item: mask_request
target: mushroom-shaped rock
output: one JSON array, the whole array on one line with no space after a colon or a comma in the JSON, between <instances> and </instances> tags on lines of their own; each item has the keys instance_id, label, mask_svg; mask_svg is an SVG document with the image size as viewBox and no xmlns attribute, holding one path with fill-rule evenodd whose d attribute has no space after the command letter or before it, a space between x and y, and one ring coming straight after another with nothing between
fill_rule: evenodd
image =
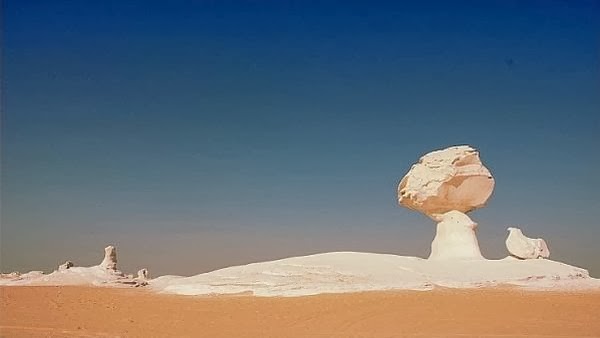
<instances>
[{"instance_id":1,"label":"mushroom-shaped rock","mask_svg":"<svg viewBox=\"0 0 600 338\"><path fill-rule=\"evenodd\" d=\"M523 259L527 259L548 258L550 254L549 250L545 241L542 238L534 239L526 237L519 228L509 227L508 230L509 234L505 242L508 250L511 255Z\"/></svg>"},{"instance_id":2,"label":"mushroom-shaped rock","mask_svg":"<svg viewBox=\"0 0 600 338\"><path fill-rule=\"evenodd\" d=\"M67 261L59 266L58 270L61 271L66 270L74 266L74 263L72 261L68 261L67 259Z\"/></svg>"},{"instance_id":3,"label":"mushroom-shaped rock","mask_svg":"<svg viewBox=\"0 0 600 338\"><path fill-rule=\"evenodd\" d=\"M429 259L441 260L450 259L484 259L480 251L477 238L474 231L478 224L473 221L465 214L458 211L454 210L438 216L440 221L437 225L436 235L431 245L431 252Z\"/></svg>"},{"instance_id":4,"label":"mushroom-shaped rock","mask_svg":"<svg viewBox=\"0 0 600 338\"><path fill-rule=\"evenodd\" d=\"M398 204L423 213L437 220L437 214L442 214L454 210L465 213L483 206L491 195L494 187L494 180L490 172L482 163L477 150L467 145L461 145L431 152L421 157L411 168L401 181L398 187Z\"/></svg>"},{"instance_id":5,"label":"mushroom-shaped rock","mask_svg":"<svg viewBox=\"0 0 600 338\"><path fill-rule=\"evenodd\" d=\"M483 259L480 251L475 233L476 224L465 213L481 207L485 204L491 195L494 187L494 180L490 172L481 162L478 151L468 145L450 147L445 149L431 152L421 157L401 180L397 189L398 203L402 206L421 212L438 222L436 234L429 259Z\"/></svg>"},{"instance_id":6,"label":"mushroom-shaped rock","mask_svg":"<svg viewBox=\"0 0 600 338\"><path fill-rule=\"evenodd\" d=\"M116 248L113 246L108 246L104 249L105 251L105 255L103 260L100 265L102 267L108 270L117 270L117 257Z\"/></svg>"}]
</instances>

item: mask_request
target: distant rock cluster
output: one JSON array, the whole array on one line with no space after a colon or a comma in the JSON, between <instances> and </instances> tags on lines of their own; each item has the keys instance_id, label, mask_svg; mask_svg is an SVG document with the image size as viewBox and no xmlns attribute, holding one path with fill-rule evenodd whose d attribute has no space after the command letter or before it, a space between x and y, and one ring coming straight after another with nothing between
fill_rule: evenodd
<instances>
[{"instance_id":1,"label":"distant rock cluster","mask_svg":"<svg viewBox=\"0 0 600 338\"><path fill-rule=\"evenodd\" d=\"M40 271L34 271L23 274L16 272L0 275L0 285L104 285L109 286L114 285L133 286L135 287L147 285L149 273L147 269L141 269L136 278L132 275L126 275L117 268L117 254L115 246L107 246L104 250L104 257L102 261L99 265L88 267L77 267L72 261L68 260L59 266L57 270L47 275Z\"/></svg>"}]
</instances>

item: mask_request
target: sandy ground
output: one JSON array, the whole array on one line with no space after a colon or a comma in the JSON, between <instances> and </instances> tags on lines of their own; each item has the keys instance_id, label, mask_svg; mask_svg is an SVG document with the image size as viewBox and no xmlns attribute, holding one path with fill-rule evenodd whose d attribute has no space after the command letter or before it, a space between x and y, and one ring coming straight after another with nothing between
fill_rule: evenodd
<instances>
[{"instance_id":1,"label":"sandy ground","mask_svg":"<svg viewBox=\"0 0 600 338\"><path fill-rule=\"evenodd\" d=\"M176 337L180 336L195 337L393 337L404 336L427 337L600 337L600 292L581 293L529 292L507 289L412 291L326 295L292 298L263 298L247 296L191 297L153 294L144 289L119 289L76 287L1 287L0 292L0 336L5 337Z\"/></svg>"}]
</instances>

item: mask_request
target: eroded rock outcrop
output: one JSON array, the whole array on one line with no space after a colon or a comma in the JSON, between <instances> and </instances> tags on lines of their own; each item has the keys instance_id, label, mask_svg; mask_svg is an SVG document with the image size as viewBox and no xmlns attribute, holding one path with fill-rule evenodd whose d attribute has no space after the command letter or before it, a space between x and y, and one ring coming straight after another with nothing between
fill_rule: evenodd
<instances>
[{"instance_id":1,"label":"eroded rock outcrop","mask_svg":"<svg viewBox=\"0 0 600 338\"><path fill-rule=\"evenodd\" d=\"M116 249L114 246L110 245L104 248L105 253L104 258L100 265L102 267L108 270L117 270L117 256Z\"/></svg>"},{"instance_id":2,"label":"eroded rock outcrop","mask_svg":"<svg viewBox=\"0 0 600 338\"><path fill-rule=\"evenodd\" d=\"M74 266L74 263L71 261L67 260L67 261L59 266L58 270L61 271L66 270Z\"/></svg>"},{"instance_id":3,"label":"eroded rock outcrop","mask_svg":"<svg viewBox=\"0 0 600 338\"><path fill-rule=\"evenodd\" d=\"M509 234L505 242L508 250L510 254L518 258L527 259L548 258L550 254L548 247L545 241L540 238L534 239L526 237L519 228L509 227L508 230Z\"/></svg>"},{"instance_id":4,"label":"eroded rock outcrop","mask_svg":"<svg viewBox=\"0 0 600 338\"><path fill-rule=\"evenodd\" d=\"M478 151L469 146L463 145L448 148L431 152L423 156L411 168L398 185L398 203L402 206L421 212L438 222L436 235L432 245L430 259L484 259L480 251L475 233L477 223L473 222L465 213L484 206L492 194L495 182L490 172L481 162Z\"/></svg>"},{"instance_id":5,"label":"eroded rock outcrop","mask_svg":"<svg viewBox=\"0 0 600 338\"><path fill-rule=\"evenodd\" d=\"M104 257L101 263L97 265L86 267L74 266L73 262L67 261L50 274L45 274L40 271L34 271L24 274L14 273L9 275L5 274L0 274L0 285L86 285L109 286L125 285L126 286L143 286L148 284L147 279L148 275L146 269L142 269L143 273L136 278L132 275L126 275L117 268L117 255L115 246L107 246L104 250Z\"/></svg>"},{"instance_id":6,"label":"eroded rock outcrop","mask_svg":"<svg viewBox=\"0 0 600 338\"><path fill-rule=\"evenodd\" d=\"M478 151L471 146L457 146L431 152L421 157L411 168L401 181L398 187L398 204L423 213L437 220L436 215L445 213L454 210L466 213L484 205L492 194L495 182L490 172L481 162Z\"/></svg>"},{"instance_id":7,"label":"eroded rock outcrop","mask_svg":"<svg viewBox=\"0 0 600 338\"><path fill-rule=\"evenodd\" d=\"M147 269L145 268L141 269L137 272L137 279L142 280L144 281L149 279L149 273Z\"/></svg>"}]
</instances>

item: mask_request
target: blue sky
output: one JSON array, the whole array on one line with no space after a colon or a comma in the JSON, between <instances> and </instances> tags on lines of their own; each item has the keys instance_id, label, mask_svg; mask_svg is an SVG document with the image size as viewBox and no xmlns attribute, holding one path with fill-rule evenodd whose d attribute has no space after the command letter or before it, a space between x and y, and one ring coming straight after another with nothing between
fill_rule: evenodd
<instances>
[{"instance_id":1,"label":"blue sky","mask_svg":"<svg viewBox=\"0 0 600 338\"><path fill-rule=\"evenodd\" d=\"M496 190L487 207L474 213L483 253L489 257L503 257L506 226L521 226L529 236L547 238L554 259L586 267L596 276L600 275L598 218L600 95L600 4L596 1L381 2L129 1L8 1L3 2L2 115L2 270L50 269L68 258L80 264L95 264L107 243L117 244L124 269L146 265L156 273L191 274L233 264L339 249L426 256L435 230L432 221L395 203L396 184L418 157L429 151L460 143L476 146L496 179Z\"/></svg>"}]
</instances>

